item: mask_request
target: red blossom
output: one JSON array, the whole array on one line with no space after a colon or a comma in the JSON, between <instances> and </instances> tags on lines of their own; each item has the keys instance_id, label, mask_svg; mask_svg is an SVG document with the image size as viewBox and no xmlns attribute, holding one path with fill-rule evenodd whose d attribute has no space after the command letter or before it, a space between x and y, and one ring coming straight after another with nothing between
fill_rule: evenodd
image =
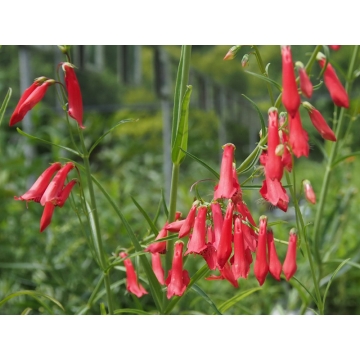
<instances>
[{"instance_id":1,"label":"red blossom","mask_svg":"<svg viewBox=\"0 0 360 360\"><path fill-rule=\"evenodd\" d=\"M289 141L292 151L297 158L304 156L308 157L309 153L308 134L303 128L302 125L299 110L295 116L289 119L290 131Z\"/></svg>"},{"instance_id":2,"label":"red blossom","mask_svg":"<svg viewBox=\"0 0 360 360\"><path fill-rule=\"evenodd\" d=\"M143 295L148 293L138 281L136 273L134 268L130 259L124 259L124 263L126 270L126 275L127 277L126 282L127 286L126 284L127 291L131 292L132 293L136 296L140 298ZM118 255L122 258L125 258L128 256L126 252L122 252Z\"/></svg>"},{"instance_id":3,"label":"red blossom","mask_svg":"<svg viewBox=\"0 0 360 360\"><path fill-rule=\"evenodd\" d=\"M296 64L298 68L300 81L300 87L302 94L308 98L311 98L313 91L313 86L307 73L306 70L301 62L297 62Z\"/></svg>"},{"instance_id":4,"label":"red blossom","mask_svg":"<svg viewBox=\"0 0 360 360\"><path fill-rule=\"evenodd\" d=\"M254 273L261 287L264 282L269 271L269 266L267 260L267 255L266 251L267 243L267 237L266 233L267 227L267 216L261 216L260 219L259 231L258 242L254 267Z\"/></svg>"},{"instance_id":5,"label":"red blossom","mask_svg":"<svg viewBox=\"0 0 360 360\"><path fill-rule=\"evenodd\" d=\"M268 247L269 267L269 271L272 276L277 280L280 281L280 277L282 269L281 263L278 257L276 250L274 239L273 232L271 229L267 229L267 243Z\"/></svg>"},{"instance_id":6,"label":"red blossom","mask_svg":"<svg viewBox=\"0 0 360 360\"><path fill-rule=\"evenodd\" d=\"M152 254L155 253L165 254L166 252L166 241L159 241L161 242L156 242L146 247L144 251L152 253ZM167 232L166 228L168 224L168 222L166 222L162 229L159 232L156 238L154 239L156 240L163 239L161 238L167 237Z\"/></svg>"},{"instance_id":7,"label":"red blossom","mask_svg":"<svg viewBox=\"0 0 360 360\"><path fill-rule=\"evenodd\" d=\"M160 253L156 252L151 254L152 262L152 268L156 277L161 285L165 285L164 274L164 270L162 266Z\"/></svg>"},{"instance_id":8,"label":"red blossom","mask_svg":"<svg viewBox=\"0 0 360 360\"><path fill-rule=\"evenodd\" d=\"M213 220L214 228L214 239L213 244L216 250L218 247L218 243L219 245L223 224L223 217L221 207L219 203L215 201L214 200L211 204L212 220Z\"/></svg>"},{"instance_id":9,"label":"red blossom","mask_svg":"<svg viewBox=\"0 0 360 360\"><path fill-rule=\"evenodd\" d=\"M194 202L185 220L185 221L180 229L178 237L179 237L179 239L184 237L188 235L193 227L194 225L196 215L197 203L198 202Z\"/></svg>"},{"instance_id":10,"label":"red blossom","mask_svg":"<svg viewBox=\"0 0 360 360\"><path fill-rule=\"evenodd\" d=\"M313 204L317 203L316 202L316 196L314 191L309 180L304 180L303 183L305 196L308 201Z\"/></svg>"},{"instance_id":11,"label":"red blossom","mask_svg":"<svg viewBox=\"0 0 360 360\"><path fill-rule=\"evenodd\" d=\"M296 259L297 241L297 234L295 229L291 229L290 232L289 237L289 241L287 253L283 264L283 272L288 282L290 279L295 273L297 269Z\"/></svg>"}]
</instances>

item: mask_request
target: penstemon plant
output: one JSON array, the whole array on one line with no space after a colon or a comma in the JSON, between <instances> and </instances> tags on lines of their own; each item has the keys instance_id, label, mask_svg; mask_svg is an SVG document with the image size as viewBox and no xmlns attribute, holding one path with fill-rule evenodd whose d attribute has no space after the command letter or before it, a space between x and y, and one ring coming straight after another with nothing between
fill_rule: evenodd
<instances>
[{"instance_id":1,"label":"penstemon plant","mask_svg":"<svg viewBox=\"0 0 360 360\"><path fill-rule=\"evenodd\" d=\"M172 168L171 185L168 205L163 197L155 219L133 198L134 204L146 221L149 229L147 236L141 238L133 229L118 203L92 172L90 155L106 136L120 125L133 120L124 120L108 130L90 146L86 140L87 125L83 118L83 105L81 87L76 75L76 64L71 63L70 46L58 46L66 58L57 68L57 80L39 76L22 95L10 118L10 126L20 123L28 112L42 100L51 87L56 87L73 147L54 144L75 157L65 162L55 158L50 166L44 165L44 170L30 188L22 195L13 196L16 201L34 202L43 207L39 230L46 233L57 213L56 207L72 206L100 274L98 282L78 314L86 314L92 307L96 298L101 300L99 313L104 314L175 314L177 305L191 289L211 306L211 314L221 314L263 288L264 283L270 278L290 284L300 295L302 303L298 313L326 314L326 298L333 280L345 265L360 267L348 258L332 258L332 249L324 240L327 230L324 217L331 176L335 169L354 154L342 156L341 150L351 125L345 117L355 118L358 110L351 101L352 85L357 75L358 46L353 46L344 84L339 78L331 60L331 51L339 51L339 46L315 46L311 54L302 54L302 59L294 59L290 45L278 47L282 65L281 84L272 79L261 55L261 47L251 46L248 53L243 55L241 65L245 68L255 57L259 72L246 71L248 75L262 80L268 97L266 122L261 107L248 98L259 114L261 129L258 142L246 159L235 160L236 146L231 143L223 144L221 162L217 170L211 167L206 159L200 159L188 151L188 135L192 125L189 119L192 86L188 84L192 46L182 45L175 87L171 137L171 154ZM297 162L300 157L311 157L308 133L303 128L300 110L303 106L313 126L326 143L324 154L325 169L320 192L316 195L310 181L305 178L311 174L297 173ZM177 204L181 166L186 157L196 162L211 174L216 183L212 193L202 197L199 190L202 179L194 179L195 196L184 217L179 211ZM98 203L99 196L104 197L125 228L132 246L127 248L121 245L111 254L106 253ZM286 226L288 238L279 240L275 226L284 226L285 222L272 219L272 213L260 216L258 222L253 215L256 205L248 193L252 192L283 214L293 209L295 213L295 223ZM227 282L234 288L254 277L258 285L239 292L234 289L234 296L222 303L214 301L199 285L202 280ZM317 108L315 92L325 86L334 106L332 127ZM115 308L114 289L123 285L132 296L134 306L127 308ZM38 299L45 296L65 312L68 304L60 304L54 297L34 291L24 290L9 295L0 301L0 306L19 295L28 295ZM304 208L299 205L302 197L316 208L314 219L309 223L304 218ZM126 271L126 283L112 284L110 274L117 270ZM237 45L230 48L223 60L235 60L244 47ZM138 306L140 297L149 297L156 311ZM297 276L299 256L305 257L310 272L302 271ZM160 210L166 215L167 221L158 229L157 220ZM18 129L19 134L46 143L44 139ZM196 271L190 271L188 265L191 261L201 264ZM0 113L2 118L11 92L4 101ZM321 83L314 86L312 81L316 75ZM76 174L76 178L67 180L70 174ZM191 303L184 306L191 313ZM303 189L297 188L301 178ZM329 264L333 265L331 272L327 273ZM260 185L255 182L260 177L262 181ZM238 180L246 175L245 181Z\"/></svg>"}]
</instances>

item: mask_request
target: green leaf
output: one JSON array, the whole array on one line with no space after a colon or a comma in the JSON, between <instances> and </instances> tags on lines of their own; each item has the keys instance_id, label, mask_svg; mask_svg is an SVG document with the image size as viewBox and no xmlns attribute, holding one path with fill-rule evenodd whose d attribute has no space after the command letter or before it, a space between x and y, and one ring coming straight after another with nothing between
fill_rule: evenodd
<instances>
[{"instance_id":1,"label":"green leaf","mask_svg":"<svg viewBox=\"0 0 360 360\"><path fill-rule=\"evenodd\" d=\"M360 264L350 261L349 262L348 260L347 265L354 267L358 269L360 269ZM341 263L344 261L339 259L333 259L335 260L331 260L324 262L324 264L333 263Z\"/></svg>"},{"instance_id":2,"label":"green leaf","mask_svg":"<svg viewBox=\"0 0 360 360\"><path fill-rule=\"evenodd\" d=\"M175 164L181 164L185 157L185 154L180 150L182 149L186 151L188 142L188 121L190 98L192 90L192 86L188 85L182 101L181 108L181 115L176 134L175 141L172 147L172 162Z\"/></svg>"},{"instance_id":3,"label":"green leaf","mask_svg":"<svg viewBox=\"0 0 360 360\"><path fill-rule=\"evenodd\" d=\"M291 284L294 279L310 296L316 305L318 306L318 303L316 299L310 292L304 284L294 276L290 279L289 283L290 282Z\"/></svg>"},{"instance_id":4,"label":"green leaf","mask_svg":"<svg viewBox=\"0 0 360 360\"><path fill-rule=\"evenodd\" d=\"M355 151L357 152L354 152L345 156L343 156L336 160L332 165L332 170L338 165L345 160L351 157L355 156L360 155L360 151Z\"/></svg>"},{"instance_id":5,"label":"green leaf","mask_svg":"<svg viewBox=\"0 0 360 360\"><path fill-rule=\"evenodd\" d=\"M118 309L114 310L114 314L116 315L125 313L129 314L146 315L151 315L147 312L142 310L136 309L126 308L122 308L124 309Z\"/></svg>"},{"instance_id":6,"label":"green leaf","mask_svg":"<svg viewBox=\"0 0 360 360\"><path fill-rule=\"evenodd\" d=\"M249 102L251 102L253 106L254 106L258 113L260 119L261 125L261 130L263 135L266 134L266 126L264 118L259 108L256 103L249 98L243 94L241 95L246 98ZM269 63L268 65L270 65Z\"/></svg>"},{"instance_id":7,"label":"green leaf","mask_svg":"<svg viewBox=\"0 0 360 360\"><path fill-rule=\"evenodd\" d=\"M70 148L60 145L56 144L46 140L33 136L27 133L26 133L19 128L17 128L17 132L22 135L27 137L33 140L36 140L45 143L49 145L55 146L61 148L78 156L83 157L80 153Z\"/></svg>"},{"instance_id":8,"label":"green leaf","mask_svg":"<svg viewBox=\"0 0 360 360\"><path fill-rule=\"evenodd\" d=\"M329 281L325 290L325 292L323 298L323 306L325 306L325 302L326 300L327 294L332 283L336 275L339 271L350 259L350 258L346 259L336 268L336 269L333 273Z\"/></svg>"},{"instance_id":9,"label":"green leaf","mask_svg":"<svg viewBox=\"0 0 360 360\"><path fill-rule=\"evenodd\" d=\"M256 287L258 288L254 288L241 292L223 303L223 304L218 307L221 312L223 313L240 301L253 293L263 289L260 287Z\"/></svg>"},{"instance_id":10,"label":"green leaf","mask_svg":"<svg viewBox=\"0 0 360 360\"><path fill-rule=\"evenodd\" d=\"M203 161L190 153L182 149L180 150L183 151L185 153L190 157L196 161L208 170L218 179L220 178L220 176L218 172L217 172L211 167Z\"/></svg>"},{"instance_id":11,"label":"green leaf","mask_svg":"<svg viewBox=\"0 0 360 360\"><path fill-rule=\"evenodd\" d=\"M139 210L142 214L148 223L152 231L156 238L159 232L157 228L150 218L148 214L146 212L136 200L131 196L131 198L134 203Z\"/></svg>"},{"instance_id":12,"label":"green leaf","mask_svg":"<svg viewBox=\"0 0 360 360\"><path fill-rule=\"evenodd\" d=\"M32 308L28 307L26 308L25 308L21 314L22 315L28 315L32 310Z\"/></svg>"},{"instance_id":13,"label":"green leaf","mask_svg":"<svg viewBox=\"0 0 360 360\"><path fill-rule=\"evenodd\" d=\"M210 298L198 285L194 284L192 287L192 290L195 292L205 300L214 310L218 315L222 315L222 314L216 306L215 304Z\"/></svg>"},{"instance_id":14,"label":"green leaf","mask_svg":"<svg viewBox=\"0 0 360 360\"><path fill-rule=\"evenodd\" d=\"M245 173L253 168L256 163L257 163L261 153L261 149L259 145L254 149L254 150L248 157L248 158L244 160L244 161L236 170L239 175L243 173Z\"/></svg>"},{"instance_id":15,"label":"green leaf","mask_svg":"<svg viewBox=\"0 0 360 360\"><path fill-rule=\"evenodd\" d=\"M152 296L154 300L156 306L159 311L161 311L162 297L162 292L161 287L154 273L148 260L146 256L141 256L140 259L149 282L150 290ZM115 202L112 198L102 186L98 180L92 175L92 179L99 189L104 195L119 217L125 227L128 234L134 246L135 250L139 252L143 250L138 239L137 238L131 227Z\"/></svg>"},{"instance_id":16,"label":"green leaf","mask_svg":"<svg viewBox=\"0 0 360 360\"><path fill-rule=\"evenodd\" d=\"M282 88L280 84L279 84L275 81L266 76L255 73L249 71L245 71L245 72L250 74L267 82L268 82L273 85L281 92L282 90Z\"/></svg>"},{"instance_id":17,"label":"green leaf","mask_svg":"<svg viewBox=\"0 0 360 360\"><path fill-rule=\"evenodd\" d=\"M107 131L97 139L90 149L89 152L89 156L91 153L102 140L104 138L115 129L120 125L129 122L135 122L139 120L140 119L133 120L135 119L126 119L122 120L114 126Z\"/></svg>"},{"instance_id":18,"label":"green leaf","mask_svg":"<svg viewBox=\"0 0 360 360\"><path fill-rule=\"evenodd\" d=\"M52 313L51 309L48 308L39 298L39 297L43 297L49 300L59 307L61 310L65 312L65 310L61 303L52 297L48 295L36 291L28 290L22 290L9 295L2 300L0 302L0 307L13 298L17 297L18 296L27 295L32 297L36 300L41 304L43 305Z\"/></svg>"},{"instance_id":19,"label":"green leaf","mask_svg":"<svg viewBox=\"0 0 360 360\"><path fill-rule=\"evenodd\" d=\"M107 315L107 314L106 310L105 305L104 303L100 303L100 314L103 315Z\"/></svg>"},{"instance_id":20,"label":"green leaf","mask_svg":"<svg viewBox=\"0 0 360 360\"><path fill-rule=\"evenodd\" d=\"M2 121L9 101L12 94L12 90L13 89L9 88L7 93L4 99L0 109L0 127L2 122Z\"/></svg>"}]
</instances>

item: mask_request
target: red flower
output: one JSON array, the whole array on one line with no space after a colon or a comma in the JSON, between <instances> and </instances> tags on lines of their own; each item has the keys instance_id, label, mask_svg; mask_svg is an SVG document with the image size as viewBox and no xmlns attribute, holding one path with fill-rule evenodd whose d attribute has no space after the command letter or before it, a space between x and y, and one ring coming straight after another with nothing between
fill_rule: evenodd
<instances>
[{"instance_id":1,"label":"red flower","mask_svg":"<svg viewBox=\"0 0 360 360\"><path fill-rule=\"evenodd\" d=\"M216 249L218 248L218 243L219 245L223 224L223 217L221 207L219 203L215 201L214 200L211 204L212 220L213 220L214 228L214 239L213 244Z\"/></svg>"},{"instance_id":2,"label":"red flower","mask_svg":"<svg viewBox=\"0 0 360 360\"><path fill-rule=\"evenodd\" d=\"M289 199L285 189L282 185L280 181L276 179L272 180L264 179L260 193L264 199L268 201L275 206L279 207L282 211L286 212L288 207Z\"/></svg>"},{"instance_id":3,"label":"red flower","mask_svg":"<svg viewBox=\"0 0 360 360\"><path fill-rule=\"evenodd\" d=\"M82 125L83 117L83 108L82 97L80 88L74 69L74 65L67 63L63 63L62 68L65 74L65 82L68 93L68 112L69 116L76 120L81 128L84 129L84 126Z\"/></svg>"},{"instance_id":4,"label":"red flower","mask_svg":"<svg viewBox=\"0 0 360 360\"><path fill-rule=\"evenodd\" d=\"M291 228L290 232L288 248L286 256L283 265L283 272L285 276L287 281L291 280L290 279L295 273L297 269L296 259L297 241L297 237L296 230Z\"/></svg>"},{"instance_id":5,"label":"red flower","mask_svg":"<svg viewBox=\"0 0 360 360\"><path fill-rule=\"evenodd\" d=\"M303 106L305 107L309 114L311 121L316 129L319 133L324 139L332 141L336 141L336 137L334 133L325 120L320 112L313 106L308 102L303 102Z\"/></svg>"},{"instance_id":6,"label":"red flower","mask_svg":"<svg viewBox=\"0 0 360 360\"><path fill-rule=\"evenodd\" d=\"M267 260L266 248L267 242L267 237L266 233L267 227L267 216L261 216L260 219L259 231L258 242L258 246L256 251L256 255L254 267L254 273L261 287L264 282L266 277L269 270L269 266Z\"/></svg>"},{"instance_id":7,"label":"red flower","mask_svg":"<svg viewBox=\"0 0 360 360\"><path fill-rule=\"evenodd\" d=\"M225 279L229 281L235 288L238 288L239 286L237 281L235 278L230 265L227 261L222 269L220 269L220 275L216 276L217 275L212 275L206 278L206 280L221 280Z\"/></svg>"},{"instance_id":8,"label":"red flower","mask_svg":"<svg viewBox=\"0 0 360 360\"><path fill-rule=\"evenodd\" d=\"M152 254L155 253L165 254L166 252L166 245L167 247L166 241L161 241L163 242L157 242L152 244L147 247L144 251L152 253ZM163 239L161 238L167 237L167 230L166 228L168 224L168 222L166 222L164 226L159 232L156 238L154 239L156 240Z\"/></svg>"},{"instance_id":9,"label":"red flower","mask_svg":"<svg viewBox=\"0 0 360 360\"><path fill-rule=\"evenodd\" d=\"M272 276L277 280L280 281L280 277L282 269L281 263L279 259L278 258L275 246L273 232L271 229L267 229L267 243L268 247L269 263L269 271Z\"/></svg>"},{"instance_id":10,"label":"red flower","mask_svg":"<svg viewBox=\"0 0 360 360\"><path fill-rule=\"evenodd\" d=\"M206 247L200 254L204 259L206 262L210 270L215 270L217 266L217 261L216 250L214 246L210 243L207 243Z\"/></svg>"},{"instance_id":11,"label":"red flower","mask_svg":"<svg viewBox=\"0 0 360 360\"><path fill-rule=\"evenodd\" d=\"M332 50L336 51L340 49L341 45L328 45Z\"/></svg>"},{"instance_id":12,"label":"red flower","mask_svg":"<svg viewBox=\"0 0 360 360\"><path fill-rule=\"evenodd\" d=\"M291 50L290 46L281 46L282 62L282 82L283 88L282 99L282 103L292 118L296 113L297 112L301 102L297 87L295 76L294 68L292 58Z\"/></svg>"},{"instance_id":13,"label":"red flower","mask_svg":"<svg viewBox=\"0 0 360 360\"><path fill-rule=\"evenodd\" d=\"M241 222L241 229L245 243L245 248L249 248L250 250L254 252L256 250L257 240L258 237L253 229L242 221ZM236 203L236 205L237 211L240 213L243 219L248 221L249 223L255 227L257 227L257 226L251 214L246 205L243 201Z\"/></svg>"},{"instance_id":14,"label":"red flower","mask_svg":"<svg viewBox=\"0 0 360 360\"><path fill-rule=\"evenodd\" d=\"M289 141L292 151L297 158L304 156L308 157L309 153L308 134L303 128L302 125L299 110L295 116L289 119L290 131Z\"/></svg>"},{"instance_id":15,"label":"red flower","mask_svg":"<svg viewBox=\"0 0 360 360\"><path fill-rule=\"evenodd\" d=\"M208 247L207 246L205 241L206 233L206 224L207 206L199 206L197 215L195 219L193 232L188 242L187 246L187 250L184 255L185 256L191 253L199 254Z\"/></svg>"},{"instance_id":16,"label":"red flower","mask_svg":"<svg viewBox=\"0 0 360 360\"><path fill-rule=\"evenodd\" d=\"M185 220L185 221L180 229L178 237L179 239L184 237L188 235L193 227L194 225L196 215L197 203L198 202L194 202Z\"/></svg>"},{"instance_id":17,"label":"red flower","mask_svg":"<svg viewBox=\"0 0 360 360\"><path fill-rule=\"evenodd\" d=\"M56 81L43 77L39 77L41 78L36 79L34 83L27 89L25 91L21 97L10 119L9 126L12 126L19 122L23 120L28 111L30 111L44 96L46 92L48 87Z\"/></svg>"},{"instance_id":18,"label":"red flower","mask_svg":"<svg viewBox=\"0 0 360 360\"><path fill-rule=\"evenodd\" d=\"M341 83L334 69L330 63L328 63L323 75L325 84L330 94L330 96L336 106L347 108L349 107L349 100L348 95L345 89ZM325 55L320 52L317 55L317 59L322 69L325 65L326 59Z\"/></svg>"},{"instance_id":19,"label":"red flower","mask_svg":"<svg viewBox=\"0 0 360 360\"><path fill-rule=\"evenodd\" d=\"M282 129L279 134L280 140L284 147L284 151L282 157L281 157L283 165L286 169L287 171L291 172L292 170L292 157L290 152L288 148L289 141L288 128L289 128L288 123L285 127L284 125L286 118L286 112L283 112L279 114L279 124Z\"/></svg>"},{"instance_id":20,"label":"red flower","mask_svg":"<svg viewBox=\"0 0 360 360\"><path fill-rule=\"evenodd\" d=\"M300 62L296 62L296 65L298 68L300 80L300 88L302 92L302 94L308 98L311 98L313 91L313 86L307 73L305 69L303 64Z\"/></svg>"},{"instance_id":21,"label":"red flower","mask_svg":"<svg viewBox=\"0 0 360 360\"><path fill-rule=\"evenodd\" d=\"M167 298L170 299L173 295L182 296L186 289L186 288L190 281L189 275L187 270L183 270L183 257L182 253L183 249L183 245L184 245L182 241L176 241L174 249L174 255L172 263L172 268L169 272L168 276L166 280L167 290Z\"/></svg>"},{"instance_id":22,"label":"red flower","mask_svg":"<svg viewBox=\"0 0 360 360\"><path fill-rule=\"evenodd\" d=\"M126 273L127 277L126 282L127 291L132 293L138 297L140 297L139 298L145 294L147 294L147 292L140 283L138 283L137 275L130 259L124 259L124 264L126 269ZM125 252L122 252L119 254L121 258L125 258L128 256Z\"/></svg>"},{"instance_id":23,"label":"red flower","mask_svg":"<svg viewBox=\"0 0 360 360\"><path fill-rule=\"evenodd\" d=\"M232 223L233 217L234 203L230 200L229 200L223 224L222 231L218 247L217 248L217 261L219 269L222 269L229 258L231 254L232 250Z\"/></svg>"},{"instance_id":24,"label":"red flower","mask_svg":"<svg viewBox=\"0 0 360 360\"><path fill-rule=\"evenodd\" d=\"M177 220L167 225L166 224L165 230L169 231L170 232L178 233L180 230L185 221L185 219L183 220Z\"/></svg>"},{"instance_id":25,"label":"red flower","mask_svg":"<svg viewBox=\"0 0 360 360\"><path fill-rule=\"evenodd\" d=\"M313 204L317 203L316 202L316 196L309 180L304 180L303 183L305 196L307 200Z\"/></svg>"},{"instance_id":26,"label":"red flower","mask_svg":"<svg viewBox=\"0 0 360 360\"><path fill-rule=\"evenodd\" d=\"M15 200L40 202L40 200L46 189L47 188L54 173L60 169L62 165L58 162L54 163L42 173L36 181L28 191L23 195L19 197L14 196Z\"/></svg>"},{"instance_id":27,"label":"red flower","mask_svg":"<svg viewBox=\"0 0 360 360\"><path fill-rule=\"evenodd\" d=\"M234 275L235 279L237 279L240 277L247 279L250 268L250 263L246 254L244 240L241 228L241 220L239 216L236 216L234 224L234 254L233 258L232 271Z\"/></svg>"},{"instance_id":28,"label":"red flower","mask_svg":"<svg viewBox=\"0 0 360 360\"><path fill-rule=\"evenodd\" d=\"M235 145L228 143L223 146L224 151L223 153L220 172L220 179L219 184L215 186L214 200L221 198L225 198L230 199L238 190L236 182L234 184L233 169L233 165Z\"/></svg>"},{"instance_id":29,"label":"red flower","mask_svg":"<svg viewBox=\"0 0 360 360\"><path fill-rule=\"evenodd\" d=\"M152 268L158 280L161 285L165 285L164 274L164 270L162 266L160 254L156 252L151 254L152 260Z\"/></svg>"}]
</instances>

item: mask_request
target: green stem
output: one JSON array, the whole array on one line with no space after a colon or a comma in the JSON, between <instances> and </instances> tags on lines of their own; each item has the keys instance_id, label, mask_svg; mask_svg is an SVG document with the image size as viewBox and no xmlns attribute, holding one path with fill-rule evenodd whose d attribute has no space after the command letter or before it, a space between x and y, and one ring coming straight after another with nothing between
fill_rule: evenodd
<instances>
[{"instance_id":1,"label":"green stem","mask_svg":"<svg viewBox=\"0 0 360 360\"><path fill-rule=\"evenodd\" d=\"M88 151L86 147L84 139L82 130L79 129L79 133L81 144L83 151L83 155L85 171L90 197L91 209L94 220L95 230L96 236L97 247L99 250L99 259L102 272L107 268L107 260L105 257L101 235L100 227L95 195L93 185L90 166L89 155ZM111 293L110 284L108 273L105 273L104 279L107 296L108 302L109 314L113 314L113 310Z\"/></svg>"},{"instance_id":2,"label":"green stem","mask_svg":"<svg viewBox=\"0 0 360 360\"><path fill-rule=\"evenodd\" d=\"M300 208L297 200L296 193L296 184L295 169L293 169L293 183L290 189L291 194L295 208L297 225L301 235L301 239L305 242L306 250L309 262L311 272L317 301L317 304L320 314L323 314L323 305L319 287L319 283L317 279L316 274L315 268L312 256L310 249L309 241L308 241L304 222ZM291 185L290 176L286 170L286 175L287 183Z\"/></svg>"},{"instance_id":3,"label":"green stem","mask_svg":"<svg viewBox=\"0 0 360 360\"><path fill-rule=\"evenodd\" d=\"M321 264L322 262L320 252L320 225L324 210L326 198L329 186L332 169L333 164L336 158L340 139L339 140L339 135L342 133L345 110L344 108L341 108L336 129L336 134L337 141L332 143L331 151L327 163L324 176L316 214L315 219L313 236L314 242L314 250L315 258L321 271ZM358 54L359 46L355 45L349 68L348 67L347 81L345 85L345 89L348 95L351 89L352 79L356 59Z\"/></svg>"},{"instance_id":4,"label":"green stem","mask_svg":"<svg viewBox=\"0 0 360 360\"><path fill-rule=\"evenodd\" d=\"M268 77L268 74L266 72L261 56L257 46L253 45L252 47L255 51L255 56L260 70L261 74L267 77ZM272 89L270 84L267 81L267 86L271 102L272 106L274 106L274 97Z\"/></svg>"}]
</instances>

